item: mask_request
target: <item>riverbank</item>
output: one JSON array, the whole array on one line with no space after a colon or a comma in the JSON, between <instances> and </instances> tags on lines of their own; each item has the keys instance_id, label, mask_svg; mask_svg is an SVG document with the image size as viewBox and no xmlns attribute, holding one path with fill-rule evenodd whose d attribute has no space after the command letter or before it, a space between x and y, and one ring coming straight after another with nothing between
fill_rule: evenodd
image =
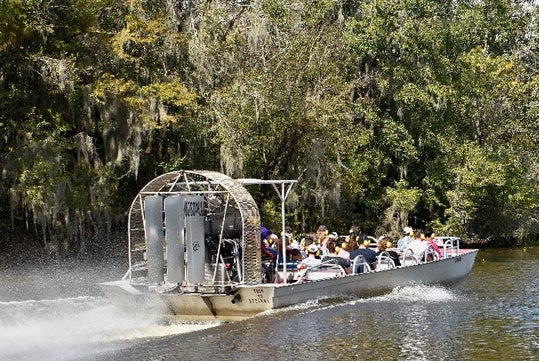
<instances>
[{"instance_id":1,"label":"riverbank","mask_svg":"<svg viewBox=\"0 0 539 361\"><path fill-rule=\"evenodd\" d=\"M83 250L74 246L70 249L65 249L61 246L46 244L42 238L33 229L29 229L19 223L13 225L3 222L0 226L0 247L4 252L0 262L0 266L8 266L41 263L47 263L53 261L108 259L114 260L126 257L127 249L127 232L124 224L117 224L114 228L108 240L100 240L95 237L89 237L84 242ZM505 248L539 246L539 236L524 239L474 241L463 238L462 245L468 248Z\"/></svg>"}]
</instances>

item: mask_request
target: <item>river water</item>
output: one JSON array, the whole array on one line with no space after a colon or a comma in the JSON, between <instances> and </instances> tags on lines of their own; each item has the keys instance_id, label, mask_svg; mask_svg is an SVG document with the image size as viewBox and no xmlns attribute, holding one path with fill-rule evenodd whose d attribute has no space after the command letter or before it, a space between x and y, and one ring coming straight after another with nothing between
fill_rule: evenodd
<instances>
[{"instance_id":1,"label":"river water","mask_svg":"<svg viewBox=\"0 0 539 361\"><path fill-rule=\"evenodd\" d=\"M487 360L500 359L523 360L539 360L539 247L509 249L484 249L480 251L470 276L459 285L449 288L419 285L402 287L384 296L364 299L321 300L269 312L243 321L221 324L173 324L147 312L131 315L124 313L102 296L94 283L122 277L124 263L69 263L0 267L0 360L215 360L251 360L255 359L288 360Z\"/></svg>"}]
</instances>

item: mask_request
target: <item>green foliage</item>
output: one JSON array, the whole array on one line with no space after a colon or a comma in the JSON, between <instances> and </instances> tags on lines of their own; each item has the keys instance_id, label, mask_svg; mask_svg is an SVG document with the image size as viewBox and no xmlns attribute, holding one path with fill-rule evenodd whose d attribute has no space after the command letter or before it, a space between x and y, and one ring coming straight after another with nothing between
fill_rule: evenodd
<instances>
[{"instance_id":1,"label":"green foliage","mask_svg":"<svg viewBox=\"0 0 539 361\"><path fill-rule=\"evenodd\" d=\"M205 19L193 47L202 50L199 39L204 39L204 52L197 53L193 59L200 73L211 72L215 88L209 100L216 121L213 128L217 136L215 140L221 147L221 160L227 173L240 176L246 174L264 178L301 176L308 187L296 190L304 201L320 209L322 215L330 202L338 204L340 181L339 159L349 151L345 146L352 135L350 119L347 113L347 85L341 75L339 65L342 55L335 51L342 27L336 20L326 21L335 12L334 3L322 2L313 7L297 2L264 1L254 5L250 15L237 11L232 28L230 22L222 22L213 14L223 9L213 9ZM225 38L213 36L220 29ZM226 54L236 54L230 59ZM221 52L213 52L220 46ZM252 29L249 33L243 29Z\"/></svg>"},{"instance_id":2,"label":"green foliage","mask_svg":"<svg viewBox=\"0 0 539 361\"><path fill-rule=\"evenodd\" d=\"M176 126L180 125L180 119L188 117L195 106L196 99L194 94L190 93L180 82L176 81L160 83L153 83L141 87L131 80L123 79L119 79L110 74L105 74L95 86L92 96L99 104L104 105L112 99L116 99L127 109L134 112L141 120L144 127L148 129L160 129L164 127ZM109 122L106 128L115 127L114 122ZM113 120L104 118L107 122Z\"/></svg>"},{"instance_id":3,"label":"green foliage","mask_svg":"<svg viewBox=\"0 0 539 361\"><path fill-rule=\"evenodd\" d=\"M388 187L386 190L388 199L391 205L399 211L401 210L409 212L416 206L420 198L421 193L418 188L408 188L408 187L405 181L400 181L393 187Z\"/></svg>"},{"instance_id":4,"label":"green foliage","mask_svg":"<svg viewBox=\"0 0 539 361\"><path fill-rule=\"evenodd\" d=\"M288 220L305 232L324 222L334 229L345 229L352 223L363 224L370 233L400 232L401 227L410 224L481 240L520 239L539 233L538 208L539 73L537 67L539 37L537 8L526 8L524 3L506 0L439 2L426 0L397 2L390 0L345 1L265 0L245 2L216 1L192 2L183 7L173 2L94 0L88 1L38 0L4 0L0 14L0 116L2 171L1 192L10 196L2 211L16 219L31 219L46 242L56 242L83 251L85 238L107 239L112 219L120 218L141 184L165 171L181 168L222 170L232 176L300 179L290 196ZM280 202L272 191L260 190L255 196L263 202L262 212L268 225L280 222L276 212Z\"/></svg>"},{"instance_id":5,"label":"green foliage","mask_svg":"<svg viewBox=\"0 0 539 361\"><path fill-rule=\"evenodd\" d=\"M8 0L2 2L2 11L0 11L0 51L6 51L11 47L16 45L21 38L26 38L29 34L29 30L25 23L25 19L26 17L23 11L23 5L21 0Z\"/></svg>"},{"instance_id":6,"label":"green foliage","mask_svg":"<svg viewBox=\"0 0 539 361\"><path fill-rule=\"evenodd\" d=\"M455 182L453 189L447 192L451 207L447 209L448 223L451 229L480 238L490 235L500 238L511 238L518 229L521 221L518 215L513 213L515 209L519 209L525 204L521 202L531 201L529 191L522 181L523 170L520 165L511 163L509 159L501 159L474 143L467 142L456 148L459 164L453 169Z\"/></svg>"}]
</instances>

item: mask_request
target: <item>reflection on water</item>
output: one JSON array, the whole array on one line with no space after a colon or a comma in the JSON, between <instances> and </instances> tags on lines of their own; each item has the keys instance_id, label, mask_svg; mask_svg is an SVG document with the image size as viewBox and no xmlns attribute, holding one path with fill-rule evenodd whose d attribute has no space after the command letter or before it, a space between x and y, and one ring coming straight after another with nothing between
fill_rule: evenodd
<instances>
[{"instance_id":1,"label":"reflection on water","mask_svg":"<svg viewBox=\"0 0 539 361\"><path fill-rule=\"evenodd\" d=\"M366 360L490 360L494 359L533 360L539 352L539 293L539 248L507 250L481 250L471 274L461 285L449 288L420 285L403 287L383 296L365 299L320 300L280 310L274 310L247 320L219 325L173 325L147 314L124 315L97 294L89 294L37 301L19 300L10 302L0 293L0 350L0 359L39 360L45 359L86 360L249 360L263 358L274 360L304 359L321 360L331 359ZM17 281L25 284L19 273Z\"/></svg>"},{"instance_id":2,"label":"reflection on water","mask_svg":"<svg viewBox=\"0 0 539 361\"><path fill-rule=\"evenodd\" d=\"M474 307L468 311L470 319L465 328L469 338L474 340L473 347L467 345L468 353L478 360L489 360L495 358L505 358L513 360L529 360L536 359L539 352L539 248L526 248L515 250L490 250L480 253L472 275L466 283L471 293L470 298L474 300Z\"/></svg>"}]
</instances>

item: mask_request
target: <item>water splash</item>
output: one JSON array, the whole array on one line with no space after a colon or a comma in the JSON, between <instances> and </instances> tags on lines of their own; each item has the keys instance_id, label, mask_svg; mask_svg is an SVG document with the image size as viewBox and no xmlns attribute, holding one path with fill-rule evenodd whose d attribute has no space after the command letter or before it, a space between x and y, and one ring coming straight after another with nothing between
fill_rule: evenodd
<instances>
[{"instance_id":1,"label":"water splash","mask_svg":"<svg viewBox=\"0 0 539 361\"><path fill-rule=\"evenodd\" d=\"M452 291L441 286L434 286L419 284L415 285L411 285L395 288L389 293L381 296L356 300L352 302L381 302L418 303L416 302L424 303L445 302L458 300L458 295Z\"/></svg>"},{"instance_id":2,"label":"water splash","mask_svg":"<svg viewBox=\"0 0 539 361\"><path fill-rule=\"evenodd\" d=\"M215 324L195 324L185 325L160 322L160 316L142 311L136 315L124 313L106 299L99 297L84 296L51 300L36 300L0 302L0 359L33 360L66 360L120 347L121 341L149 337L158 337L189 332L215 326Z\"/></svg>"}]
</instances>

